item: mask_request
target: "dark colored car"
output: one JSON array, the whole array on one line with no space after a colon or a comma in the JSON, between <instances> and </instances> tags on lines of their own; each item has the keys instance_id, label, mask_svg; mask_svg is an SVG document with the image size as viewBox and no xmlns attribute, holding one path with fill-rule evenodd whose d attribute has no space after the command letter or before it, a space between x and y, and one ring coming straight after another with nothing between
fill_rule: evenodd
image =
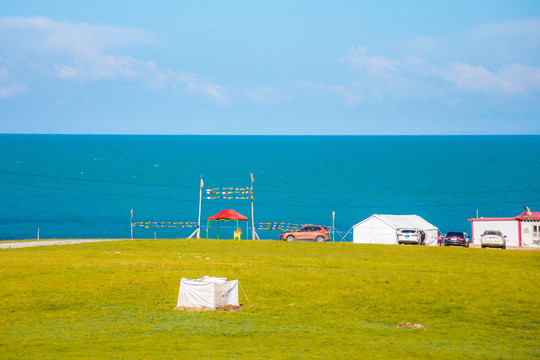
<instances>
[{"instance_id":1,"label":"dark colored car","mask_svg":"<svg viewBox=\"0 0 540 360\"><path fill-rule=\"evenodd\" d=\"M445 235L444 240L444 245L447 246L458 246L469 247L469 237L467 233L463 232L449 232Z\"/></svg>"},{"instance_id":2,"label":"dark colored car","mask_svg":"<svg viewBox=\"0 0 540 360\"><path fill-rule=\"evenodd\" d=\"M293 241L300 240L313 240L319 242L324 242L330 240L330 236L329 232L327 228L323 226L313 225L308 225L300 227L298 230L284 232L279 235L279 240Z\"/></svg>"}]
</instances>

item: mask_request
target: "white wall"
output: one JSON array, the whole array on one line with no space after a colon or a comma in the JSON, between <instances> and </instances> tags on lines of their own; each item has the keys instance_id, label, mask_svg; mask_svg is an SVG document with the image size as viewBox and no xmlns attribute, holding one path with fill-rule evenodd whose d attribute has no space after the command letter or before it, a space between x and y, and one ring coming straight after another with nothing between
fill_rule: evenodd
<instances>
[{"instance_id":1,"label":"white wall","mask_svg":"<svg viewBox=\"0 0 540 360\"><path fill-rule=\"evenodd\" d=\"M361 224L357 225L353 228L353 243L376 244L397 244L397 239L396 230L390 226L376 218L372 217Z\"/></svg>"},{"instance_id":2,"label":"white wall","mask_svg":"<svg viewBox=\"0 0 540 360\"><path fill-rule=\"evenodd\" d=\"M540 245L540 237L533 237L533 225L538 226L540 226L540 221L522 221L521 223L522 235L522 246L525 247L539 247Z\"/></svg>"},{"instance_id":3,"label":"white wall","mask_svg":"<svg viewBox=\"0 0 540 360\"><path fill-rule=\"evenodd\" d=\"M481 235L487 230L500 230L506 237L506 242L507 246L519 246L518 220L509 219L511 220L478 220L472 221L473 244L481 244Z\"/></svg>"},{"instance_id":4,"label":"white wall","mask_svg":"<svg viewBox=\"0 0 540 360\"><path fill-rule=\"evenodd\" d=\"M426 232L425 245L432 246L436 246L438 245L437 238L438 234L438 230L427 230L426 229L425 234Z\"/></svg>"}]
</instances>

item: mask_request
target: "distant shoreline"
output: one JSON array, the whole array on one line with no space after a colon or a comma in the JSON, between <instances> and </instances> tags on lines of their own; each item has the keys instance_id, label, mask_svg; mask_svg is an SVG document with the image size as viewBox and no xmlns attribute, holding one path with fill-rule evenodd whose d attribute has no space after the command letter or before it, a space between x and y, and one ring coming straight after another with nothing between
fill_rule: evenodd
<instances>
[{"instance_id":1,"label":"distant shoreline","mask_svg":"<svg viewBox=\"0 0 540 360\"><path fill-rule=\"evenodd\" d=\"M126 134L122 133L116 134L98 134L68 133L0 133L0 136L91 136L97 136L146 137L150 137L154 136L159 137L175 137L179 136L190 137L275 137L538 137L540 134L454 134Z\"/></svg>"}]
</instances>

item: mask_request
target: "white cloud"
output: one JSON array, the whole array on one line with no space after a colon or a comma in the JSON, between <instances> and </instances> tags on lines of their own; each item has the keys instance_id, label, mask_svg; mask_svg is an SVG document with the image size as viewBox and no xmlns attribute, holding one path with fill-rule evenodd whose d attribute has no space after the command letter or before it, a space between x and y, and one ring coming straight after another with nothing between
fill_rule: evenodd
<instances>
[{"instance_id":1,"label":"white cloud","mask_svg":"<svg viewBox=\"0 0 540 360\"><path fill-rule=\"evenodd\" d=\"M399 55L394 58L381 54L370 54L367 48L363 46L355 47L341 57L341 62L350 65L355 71L351 73L349 82L325 87L326 91L341 96L347 104L387 98L394 100L452 95L465 97L472 93L483 94L507 99L517 96L536 94L540 89L540 61L538 54L540 39L540 18L532 18L479 26L462 33L446 37L432 37L426 36L413 39L410 44L404 44Z\"/></svg>"},{"instance_id":2,"label":"white cloud","mask_svg":"<svg viewBox=\"0 0 540 360\"><path fill-rule=\"evenodd\" d=\"M275 105L284 103L292 100L295 98L290 93L290 91L287 86L261 86L259 87L255 87L249 88L246 92L246 97L252 101L259 104L270 105Z\"/></svg>"},{"instance_id":3,"label":"white cloud","mask_svg":"<svg viewBox=\"0 0 540 360\"><path fill-rule=\"evenodd\" d=\"M196 75L175 70L159 68L155 62L140 60L128 55L119 53L119 49L128 47L155 44L158 40L145 30L112 26L96 26L84 23L57 22L44 17L26 18L0 18L0 30L7 45L0 53L6 59L17 56L21 59L12 59L11 63L29 63L43 76L51 76L66 80L102 81L123 80L143 83L149 86L162 88L182 86L186 92L207 96L219 103L224 103L228 100L219 84L201 79Z\"/></svg>"},{"instance_id":4,"label":"white cloud","mask_svg":"<svg viewBox=\"0 0 540 360\"><path fill-rule=\"evenodd\" d=\"M460 88L464 89L488 92L497 89L506 89L505 93L509 91L510 84L509 84L492 72L487 70L481 66L473 66L469 64L459 63L456 62L447 66L440 71L434 71L442 78Z\"/></svg>"},{"instance_id":5,"label":"white cloud","mask_svg":"<svg viewBox=\"0 0 540 360\"><path fill-rule=\"evenodd\" d=\"M368 48L361 46L352 49L346 54L341 57L341 62L350 65L355 70L352 74L350 82L346 84L332 85L323 88L324 90L342 97L347 105L354 105L365 101L376 100L381 100L387 98L398 101L416 96L419 90L415 88L413 78L420 76L423 68L420 59L409 57L405 57L401 59L393 59L386 56L375 54L368 54Z\"/></svg>"},{"instance_id":6,"label":"white cloud","mask_svg":"<svg viewBox=\"0 0 540 360\"><path fill-rule=\"evenodd\" d=\"M500 76L508 81L511 81L515 87L520 89L525 92L530 91L536 91L540 90L540 66L531 66L519 64L515 64L511 65L505 65L500 68L499 73Z\"/></svg>"},{"instance_id":7,"label":"white cloud","mask_svg":"<svg viewBox=\"0 0 540 360\"><path fill-rule=\"evenodd\" d=\"M54 55L64 58L69 57L82 59L94 56L103 56L104 52L132 46L139 46L157 43L157 39L145 30L102 25L96 26L84 23L57 22L49 18L37 17L30 18L16 17L5 17L0 19L0 29L7 33L20 45L19 49L27 54Z\"/></svg>"},{"instance_id":8,"label":"white cloud","mask_svg":"<svg viewBox=\"0 0 540 360\"><path fill-rule=\"evenodd\" d=\"M471 35L484 39L489 38L497 40L504 38L516 37L522 40L523 44L529 44L536 47L540 38L540 18L536 17L532 17L530 18L524 18L492 24L486 24L475 27L470 32Z\"/></svg>"},{"instance_id":9,"label":"white cloud","mask_svg":"<svg viewBox=\"0 0 540 360\"><path fill-rule=\"evenodd\" d=\"M27 93L28 91L26 86L21 82L9 83L9 71L4 67L0 67L0 97L7 98L15 97L15 96Z\"/></svg>"},{"instance_id":10,"label":"white cloud","mask_svg":"<svg viewBox=\"0 0 540 360\"><path fill-rule=\"evenodd\" d=\"M28 92L26 87L23 83L19 82L16 83L7 85L0 85L0 97L7 98L13 97L19 95L24 94Z\"/></svg>"},{"instance_id":11,"label":"white cloud","mask_svg":"<svg viewBox=\"0 0 540 360\"><path fill-rule=\"evenodd\" d=\"M456 62L447 66L444 69L433 71L448 82L462 89L487 93L499 93L511 96L523 94L529 91L540 90L540 68L518 64L509 65L504 65L494 72L488 70L484 67L461 63Z\"/></svg>"},{"instance_id":12,"label":"white cloud","mask_svg":"<svg viewBox=\"0 0 540 360\"><path fill-rule=\"evenodd\" d=\"M217 84L212 82L199 79L196 75L191 73L175 72L168 72L173 75L169 76L176 79L185 85L187 91L191 93L200 94L210 96L215 99L218 103L223 104L227 103L229 99L227 95L225 95L221 86Z\"/></svg>"},{"instance_id":13,"label":"white cloud","mask_svg":"<svg viewBox=\"0 0 540 360\"><path fill-rule=\"evenodd\" d=\"M359 91L360 85L359 83L353 83L347 87L339 85L337 86L330 86L326 88L330 92L343 97L346 104L350 105L354 105L364 100L365 96L363 95L363 91Z\"/></svg>"},{"instance_id":14,"label":"white cloud","mask_svg":"<svg viewBox=\"0 0 540 360\"><path fill-rule=\"evenodd\" d=\"M342 56L342 61L351 65L359 69L364 70L370 73L377 74L382 74L391 71L395 71L400 64L400 62L396 60L390 59L384 56L380 55L373 55L369 56L367 53L367 47L360 46L351 50L349 53Z\"/></svg>"}]
</instances>

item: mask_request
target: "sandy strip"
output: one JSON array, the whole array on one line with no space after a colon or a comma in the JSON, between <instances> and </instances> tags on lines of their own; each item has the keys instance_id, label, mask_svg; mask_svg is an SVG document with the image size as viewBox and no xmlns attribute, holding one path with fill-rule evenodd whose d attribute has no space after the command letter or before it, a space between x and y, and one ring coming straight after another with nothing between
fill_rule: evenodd
<instances>
[{"instance_id":1,"label":"sandy strip","mask_svg":"<svg viewBox=\"0 0 540 360\"><path fill-rule=\"evenodd\" d=\"M111 241L128 240L126 239L72 239L68 240L54 240L32 241L22 241L18 242L18 241L6 243L0 243L0 249L12 249L19 248L40 246L59 245L78 244L82 243Z\"/></svg>"}]
</instances>

